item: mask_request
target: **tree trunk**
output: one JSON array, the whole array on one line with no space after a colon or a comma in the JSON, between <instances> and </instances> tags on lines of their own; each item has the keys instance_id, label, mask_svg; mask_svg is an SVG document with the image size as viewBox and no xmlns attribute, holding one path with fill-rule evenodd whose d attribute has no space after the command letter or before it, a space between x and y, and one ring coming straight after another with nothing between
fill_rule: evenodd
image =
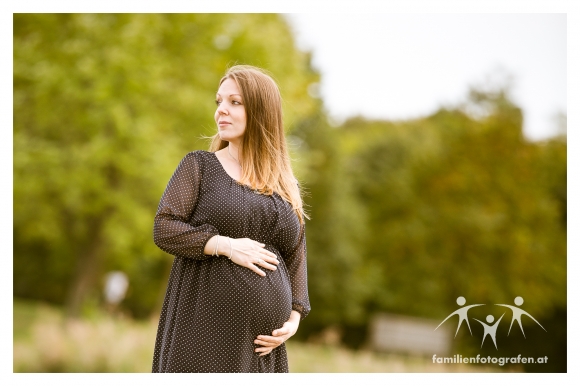
<instances>
[{"instance_id":1,"label":"tree trunk","mask_svg":"<svg viewBox=\"0 0 580 386\"><path fill-rule=\"evenodd\" d=\"M87 295L95 288L102 258L103 244L101 227L104 219L96 219L91 221L90 231L87 233L93 237L85 244L87 248L79 248L77 259L77 264L72 282L69 288L65 310L66 318L79 318L83 303L86 299Z\"/></svg>"}]
</instances>

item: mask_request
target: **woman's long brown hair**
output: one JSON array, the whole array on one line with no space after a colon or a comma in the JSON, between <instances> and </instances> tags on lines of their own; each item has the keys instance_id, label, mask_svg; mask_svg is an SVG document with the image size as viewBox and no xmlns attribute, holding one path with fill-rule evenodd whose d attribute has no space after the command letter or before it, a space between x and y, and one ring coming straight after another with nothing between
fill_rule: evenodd
<instances>
[{"instance_id":1,"label":"woman's long brown hair","mask_svg":"<svg viewBox=\"0 0 580 386\"><path fill-rule=\"evenodd\" d=\"M224 77L220 80L219 86L228 78L234 80L239 88L246 114L246 126L242 141L240 152L242 171L240 183L248 186L262 194L271 195L274 191L291 204L299 219L301 224L304 224L304 218L309 218L304 211L299 185L293 174L284 131L282 115L282 101L279 89L274 80L262 69L247 65L237 65L228 69ZM214 152L228 146L229 142L222 140L218 133L211 138L210 151Z\"/></svg>"}]
</instances>

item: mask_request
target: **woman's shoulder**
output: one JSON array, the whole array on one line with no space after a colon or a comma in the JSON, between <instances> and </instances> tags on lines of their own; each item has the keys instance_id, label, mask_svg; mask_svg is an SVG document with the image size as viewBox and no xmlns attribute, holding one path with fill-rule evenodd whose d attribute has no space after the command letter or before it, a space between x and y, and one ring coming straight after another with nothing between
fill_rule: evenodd
<instances>
[{"instance_id":1,"label":"woman's shoulder","mask_svg":"<svg viewBox=\"0 0 580 386\"><path fill-rule=\"evenodd\" d=\"M209 158L213 156L213 153L207 151L201 150L195 150L187 153L182 159L179 167L189 169L198 170L202 172L207 167L205 166L212 161Z\"/></svg>"},{"instance_id":2,"label":"woman's shoulder","mask_svg":"<svg viewBox=\"0 0 580 386\"><path fill-rule=\"evenodd\" d=\"M197 161L195 162L199 162L203 163L204 162L213 155L213 153L208 151L202 150L194 150L189 152L184 156L184 160L189 159Z\"/></svg>"},{"instance_id":3,"label":"woman's shoulder","mask_svg":"<svg viewBox=\"0 0 580 386\"><path fill-rule=\"evenodd\" d=\"M192 150L187 153L186 156L191 156L202 157L210 155L214 154L213 153L205 150Z\"/></svg>"}]
</instances>

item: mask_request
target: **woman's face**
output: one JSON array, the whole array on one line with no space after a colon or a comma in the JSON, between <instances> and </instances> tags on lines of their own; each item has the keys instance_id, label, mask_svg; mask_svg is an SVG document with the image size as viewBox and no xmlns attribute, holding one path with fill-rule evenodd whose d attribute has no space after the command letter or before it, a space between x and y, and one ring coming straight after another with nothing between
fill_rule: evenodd
<instances>
[{"instance_id":1,"label":"woman's face","mask_svg":"<svg viewBox=\"0 0 580 386\"><path fill-rule=\"evenodd\" d=\"M246 114L242 99L241 94L236 83L232 78L227 78L220 86L217 92L216 99L217 108L214 117L218 127L218 132L222 140L239 144L244 134L246 126Z\"/></svg>"}]
</instances>

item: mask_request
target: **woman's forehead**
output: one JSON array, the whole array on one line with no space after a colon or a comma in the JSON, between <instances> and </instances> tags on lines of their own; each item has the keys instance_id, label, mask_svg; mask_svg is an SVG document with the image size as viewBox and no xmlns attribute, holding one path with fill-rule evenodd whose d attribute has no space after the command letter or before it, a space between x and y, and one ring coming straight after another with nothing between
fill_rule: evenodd
<instances>
[{"instance_id":1,"label":"woman's forehead","mask_svg":"<svg viewBox=\"0 0 580 386\"><path fill-rule=\"evenodd\" d=\"M228 78L221 84L217 92L217 95L224 96L238 95L242 96L241 95L240 91L236 83L233 79L229 78Z\"/></svg>"}]
</instances>

